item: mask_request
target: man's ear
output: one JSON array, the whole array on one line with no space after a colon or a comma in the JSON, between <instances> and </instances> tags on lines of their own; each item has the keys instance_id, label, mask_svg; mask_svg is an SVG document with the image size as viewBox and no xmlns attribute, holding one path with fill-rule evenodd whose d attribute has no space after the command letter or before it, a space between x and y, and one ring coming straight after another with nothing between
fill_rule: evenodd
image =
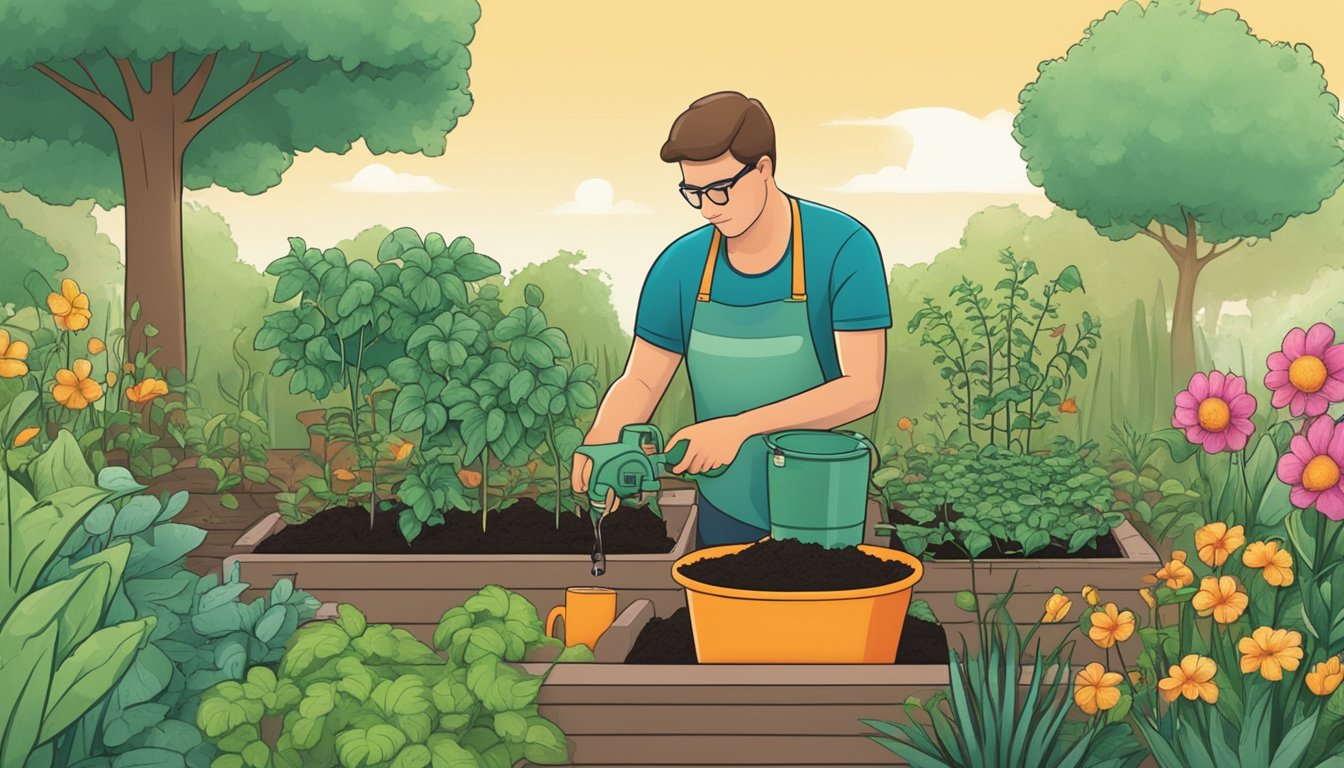
<instances>
[{"instance_id":1,"label":"man's ear","mask_svg":"<svg viewBox=\"0 0 1344 768\"><path fill-rule=\"evenodd\" d=\"M764 156L758 160L756 166L761 172L763 176L769 179L773 179L773 163L768 156Z\"/></svg>"}]
</instances>

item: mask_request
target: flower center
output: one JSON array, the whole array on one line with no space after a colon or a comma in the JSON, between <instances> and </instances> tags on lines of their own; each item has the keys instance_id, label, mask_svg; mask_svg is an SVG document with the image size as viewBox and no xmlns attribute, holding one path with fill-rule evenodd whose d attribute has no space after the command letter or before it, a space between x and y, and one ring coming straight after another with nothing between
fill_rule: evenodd
<instances>
[{"instance_id":1,"label":"flower center","mask_svg":"<svg viewBox=\"0 0 1344 768\"><path fill-rule=\"evenodd\" d=\"M1310 491L1317 492L1323 491L1336 486L1340 482L1341 472L1339 465L1329 456L1325 455L1316 455L1306 466L1303 471L1302 482L1303 487Z\"/></svg>"},{"instance_id":2,"label":"flower center","mask_svg":"<svg viewBox=\"0 0 1344 768\"><path fill-rule=\"evenodd\" d=\"M1293 386L1302 392L1313 393L1322 389L1327 379L1327 370L1325 365L1319 357L1307 355L1296 358L1291 364L1289 371L1289 379Z\"/></svg>"},{"instance_id":3,"label":"flower center","mask_svg":"<svg viewBox=\"0 0 1344 768\"><path fill-rule=\"evenodd\" d=\"M1226 429L1230 422L1230 410L1227 403L1220 398L1210 397L1200 403L1198 411L1198 418L1200 426L1204 429L1211 432L1220 432Z\"/></svg>"}]
</instances>

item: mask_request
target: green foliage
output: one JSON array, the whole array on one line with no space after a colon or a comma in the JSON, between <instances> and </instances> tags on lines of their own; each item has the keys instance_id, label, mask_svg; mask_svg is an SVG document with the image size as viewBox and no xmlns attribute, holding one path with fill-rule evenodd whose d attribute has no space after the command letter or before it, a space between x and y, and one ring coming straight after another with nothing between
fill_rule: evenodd
<instances>
[{"instance_id":1,"label":"green foliage","mask_svg":"<svg viewBox=\"0 0 1344 768\"><path fill-rule=\"evenodd\" d=\"M937 692L928 702L909 700L902 705L908 722L861 721L881 734L869 737L911 765L952 768L989 765L1018 768L1136 768L1146 754L1125 724L1092 721L1084 728L1066 732L1063 726L1072 703L1068 679L1071 642L1043 656L1038 643L1030 669L1023 668L1023 651L1035 629L1025 639L1003 607L1012 591L989 609L989 617L978 625L983 649L979 655L949 651L950 690ZM1018 681L1029 678L1028 690L1021 692ZM931 721L926 726L917 719L917 714Z\"/></svg>"},{"instance_id":2,"label":"green foliage","mask_svg":"<svg viewBox=\"0 0 1344 768\"><path fill-rule=\"evenodd\" d=\"M996 541L1006 550L1028 556L1054 542L1060 542L1071 552L1087 546L1119 524L1124 516L1110 510L1115 500L1106 471L1089 460L1095 445L1077 446L1060 435L1051 451L1022 455L993 445L916 451L910 461L910 474L903 477L885 477L884 495L903 506L903 511L914 523L891 526L912 555L951 541L956 543L972 558L978 557Z\"/></svg>"},{"instance_id":3,"label":"green foliage","mask_svg":"<svg viewBox=\"0 0 1344 768\"><path fill-rule=\"evenodd\" d=\"M1123 500L1118 499L1113 510L1125 513L1147 529L1153 542L1164 542L1186 536L1203 524L1201 494L1187 487L1179 478L1165 476L1154 458L1164 442L1149 433L1141 432L1127 423L1112 428L1118 459L1110 478L1113 487L1125 495Z\"/></svg>"},{"instance_id":4,"label":"green foliage","mask_svg":"<svg viewBox=\"0 0 1344 768\"><path fill-rule=\"evenodd\" d=\"M1001 439L1003 447L1030 451L1032 433L1057 420L1050 409L1059 408L1068 394L1074 375L1081 379L1088 377L1088 357L1100 342L1100 321L1084 310L1071 344L1066 340L1064 324L1051 328L1045 325L1058 317L1058 294L1082 290L1082 279L1076 267L1070 265L1042 287L1040 299L1032 297L1025 285L1039 273L1033 260L1018 260L1008 248L998 258L1010 275L995 286L1001 297L993 304L981 284L964 277L951 291L960 315L927 297L908 325L909 333L921 332L920 343L937 350L933 359L952 399L943 403L963 418L967 439L976 440L978 429L990 445ZM1049 338L1057 338L1051 353Z\"/></svg>"},{"instance_id":5,"label":"green foliage","mask_svg":"<svg viewBox=\"0 0 1344 768\"><path fill-rule=\"evenodd\" d=\"M293 636L276 675L263 666L249 669L246 682L221 682L204 696L196 720L207 739L224 753L216 765L273 765L285 768L330 764L350 768L374 765L415 766L494 765L511 766L524 759L534 764L562 764L568 760L569 743L556 725L540 715L536 701L543 679L513 667L532 651L559 642L545 637L536 609L521 596L491 585L443 615L430 648L403 630L384 624L371 624L351 605L339 605L337 619L307 625ZM283 727L273 743L261 739L263 718L278 720ZM567 652L556 661L591 660L591 654Z\"/></svg>"}]
</instances>

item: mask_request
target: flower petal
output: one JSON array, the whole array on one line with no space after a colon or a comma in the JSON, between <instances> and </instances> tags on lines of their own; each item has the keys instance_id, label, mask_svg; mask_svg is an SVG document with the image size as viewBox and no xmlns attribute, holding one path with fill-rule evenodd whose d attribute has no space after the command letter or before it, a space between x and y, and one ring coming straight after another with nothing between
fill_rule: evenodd
<instances>
[{"instance_id":1,"label":"flower petal","mask_svg":"<svg viewBox=\"0 0 1344 768\"><path fill-rule=\"evenodd\" d=\"M1205 451L1211 454L1220 453L1227 449L1228 443L1226 432L1218 432L1214 433L1210 433L1204 442L1203 446Z\"/></svg>"},{"instance_id":2,"label":"flower petal","mask_svg":"<svg viewBox=\"0 0 1344 768\"><path fill-rule=\"evenodd\" d=\"M1305 344L1307 334L1305 330L1301 328L1293 328L1285 335L1282 346L1282 352L1291 360L1296 359L1304 354Z\"/></svg>"},{"instance_id":3,"label":"flower petal","mask_svg":"<svg viewBox=\"0 0 1344 768\"><path fill-rule=\"evenodd\" d=\"M1222 371L1214 370L1209 375L1209 381L1208 396L1225 399L1225 388L1227 381L1227 377Z\"/></svg>"},{"instance_id":4,"label":"flower petal","mask_svg":"<svg viewBox=\"0 0 1344 768\"><path fill-rule=\"evenodd\" d=\"M1209 380L1205 373L1194 373L1191 378L1187 389L1198 401L1202 401L1209 396Z\"/></svg>"},{"instance_id":5,"label":"flower petal","mask_svg":"<svg viewBox=\"0 0 1344 768\"><path fill-rule=\"evenodd\" d=\"M1344 493L1338 485L1321 493L1315 501L1317 510L1328 518L1335 521L1344 520Z\"/></svg>"},{"instance_id":6,"label":"flower petal","mask_svg":"<svg viewBox=\"0 0 1344 768\"><path fill-rule=\"evenodd\" d=\"M1314 455L1318 455L1326 453L1334 434L1335 428L1334 420L1327 418L1317 418L1309 426L1306 435L1308 444L1313 451Z\"/></svg>"},{"instance_id":7,"label":"flower petal","mask_svg":"<svg viewBox=\"0 0 1344 768\"><path fill-rule=\"evenodd\" d=\"M1290 493L1290 501L1296 509L1309 509L1317 500L1321 493L1308 490L1300 485L1294 485Z\"/></svg>"},{"instance_id":8,"label":"flower petal","mask_svg":"<svg viewBox=\"0 0 1344 768\"><path fill-rule=\"evenodd\" d=\"M1322 357L1322 361L1325 365L1329 373L1333 374L1337 372L1344 371L1344 344L1337 344L1327 349Z\"/></svg>"},{"instance_id":9,"label":"flower petal","mask_svg":"<svg viewBox=\"0 0 1344 768\"><path fill-rule=\"evenodd\" d=\"M1276 409L1287 407L1298 391L1289 383L1285 382L1283 386L1273 389L1273 393L1271 399L1271 406Z\"/></svg>"},{"instance_id":10,"label":"flower petal","mask_svg":"<svg viewBox=\"0 0 1344 768\"><path fill-rule=\"evenodd\" d=\"M1332 327L1324 323L1315 323L1306 334L1303 353L1321 358L1333 343L1335 338L1335 332Z\"/></svg>"},{"instance_id":11,"label":"flower petal","mask_svg":"<svg viewBox=\"0 0 1344 768\"><path fill-rule=\"evenodd\" d=\"M1310 417L1320 416L1326 413L1330 403L1329 399L1319 392L1313 393L1304 393L1305 410L1305 414Z\"/></svg>"},{"instance_id":12,"label":"flower petal","mask_svg":"<svg viewBox=\"0 0 1344 768\"><path fill-rule=\"evenodd\" d=\"M1267 361L1267 366L1270 372L1277 373L1282 371L1284 383L1287 381L1287 372L1291 365L1291 360L1282 351L1275 351L1268 356ZM1280 385L1270 385L1267 378L1266 386L1272 388Z\"/></svg>"},{"instance_id":13,"label":"flower petal","mask_svg":"<svg viewBox=\"0 0 1344 768\"><path fill-rule=\"evenodd\" d=\"M26 375L29 371L28 365L23 360L9 359L0 359L0 378L16 378Z\"/></svg>"},{"instance_id":14,"label":"flower petal","mask_svg":"<svg viewBox=\"0 0 1344 768\"><path fill-rule=\"evenodd\" d=\"M1174 404L1179 408L1184 408L1192 410L1197 410L1199 406L1199 401L1187 390L1183 390L1175 396Z\"/></svg>"},{"instance_id":15,"label":"flower petal","mask_svg":"<svg viewBox=\"0 0 1344 768\"><path fill-rule=\"evenodd\" d=\"M1229 405L1229 409L1230 413L1233 418L1246 418L1252 415L1256 411L1257 403L1256 398L1248 393L1243 392L1231 398Z\"/></svg>"},{"instance_id":16,"label":"flower petal","mask_svg":"<svg viewBox=\"0 0 1344 768\"><path fill-rule=\"evenodd\" d=\"M76 359L73 364L73 371L78 378L85 379L90 376L92 369L92 365L90 361L86 359Z\"/></svg>"}]
</instances>

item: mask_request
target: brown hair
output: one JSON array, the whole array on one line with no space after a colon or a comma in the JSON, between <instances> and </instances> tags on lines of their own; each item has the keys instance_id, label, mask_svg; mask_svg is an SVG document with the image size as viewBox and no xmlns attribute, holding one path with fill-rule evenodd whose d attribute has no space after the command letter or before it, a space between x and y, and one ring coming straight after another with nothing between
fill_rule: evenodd
<instances>
[{"instance_id":1,"label":"brown hair","mask_svg":"<svg viewBox=\"0 0 1344 768\"><path fill-rule=\"evenodd\" d=\"M666 162L711 160L727 152L744 165L754 164L762 157L770 157L773 172L776 163L775 133L771 119L759 100L751 99L736 91L722 91L699 98L676 119L660 152L661 159Z\"/></svg>"}]
</instances>

